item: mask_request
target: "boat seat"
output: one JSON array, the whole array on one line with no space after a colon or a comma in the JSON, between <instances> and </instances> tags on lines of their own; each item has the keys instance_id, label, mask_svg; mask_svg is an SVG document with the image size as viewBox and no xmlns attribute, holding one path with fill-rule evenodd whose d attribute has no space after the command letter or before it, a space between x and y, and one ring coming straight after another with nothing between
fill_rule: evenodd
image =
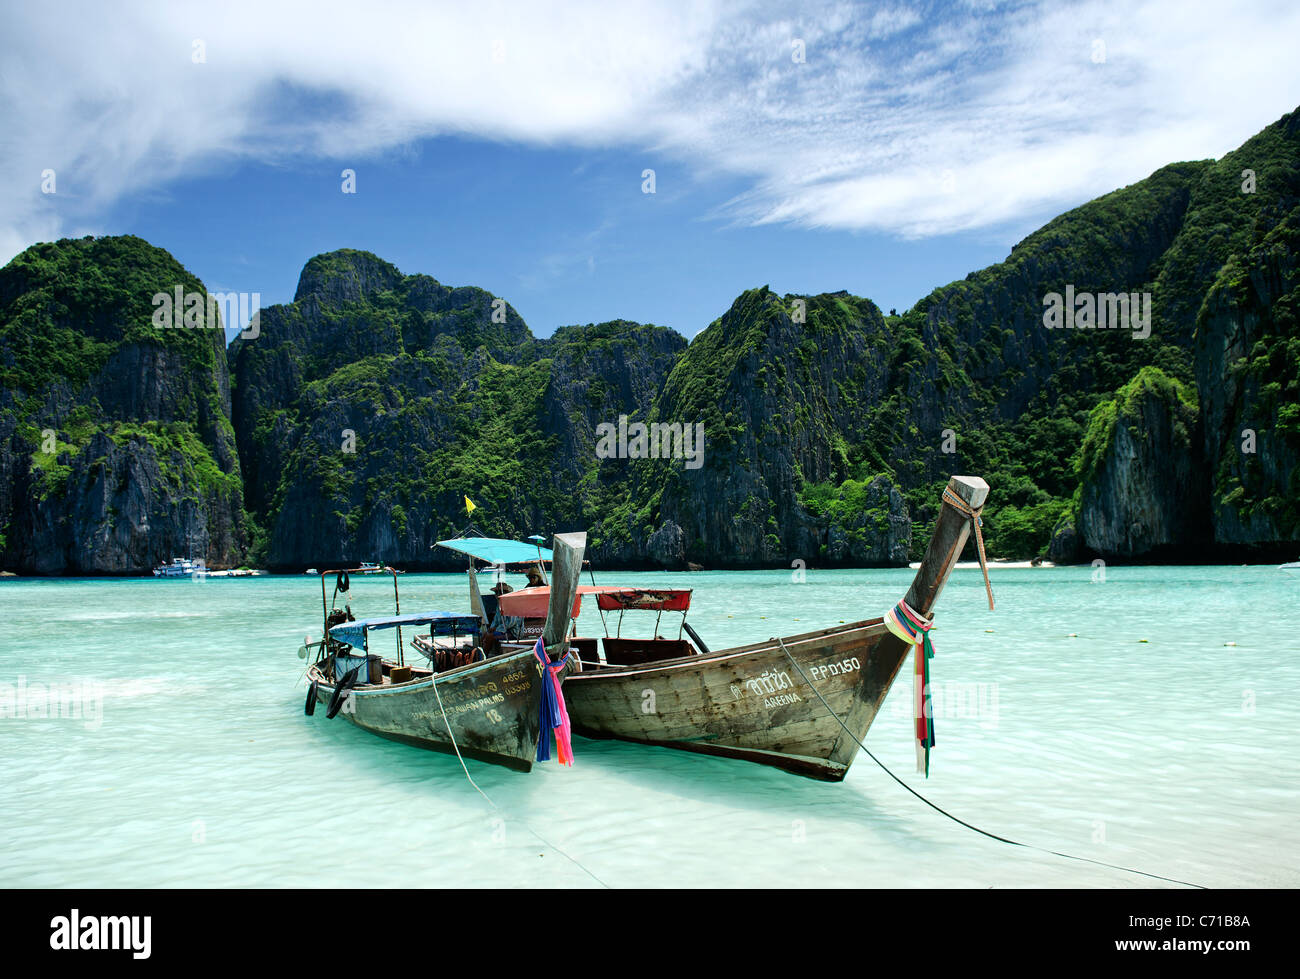
<instances>
[{"instance_id":1,"label":"boat seat","mask_svg":"<svg viewBox=\"0 0 1300 979\"><path fill-rule=\"evenodd\" d=\"M486 658L484 651L481 647L474 647L470 649L449 649L438 647L434 652L434 662L437 672L441 673L482 660Z\"/></svg>"},{"instance_id":2,"label":"boat seat","mask_svg":"<svg viewBox=\"0 0 1300 979\"><path fill-rule=\"evenodd\" d=\"M611 665L639 665L644 663L689 656L694 654L694 649L688 641L681 639L640 639L605 637L604 642L605 661Z\"/></svg>"},{"instance_id":3,"label":"boat seat","mask_svg":"<svg viewBox=\"0 0 1300 979\"><path fill-rule=\"evenodd\" d=\"M569 648L583 663L594 664L599 662L599 655L598 648L600 640L596 637L572 637L569 641Z\"/></svg>"}]
</instances>

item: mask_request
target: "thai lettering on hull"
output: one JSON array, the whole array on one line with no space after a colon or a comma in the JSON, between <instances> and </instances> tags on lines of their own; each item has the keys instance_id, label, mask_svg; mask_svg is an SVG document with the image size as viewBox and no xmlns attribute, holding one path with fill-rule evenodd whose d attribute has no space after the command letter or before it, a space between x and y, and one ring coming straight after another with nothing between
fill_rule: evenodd
<instances>
[{"instance_id":1,"label":"thai lettering on hull","mask_svg":"<svg viewBox=\"0 0 1300 979\"><path fill-rule=\"evenodd\" d=\"M794 685L786 671L766 671L757 678L746 681L746 685L751 693L761 697L764 693L772 694L782 690L790 688Z\"/></svg>"}]
</instances>

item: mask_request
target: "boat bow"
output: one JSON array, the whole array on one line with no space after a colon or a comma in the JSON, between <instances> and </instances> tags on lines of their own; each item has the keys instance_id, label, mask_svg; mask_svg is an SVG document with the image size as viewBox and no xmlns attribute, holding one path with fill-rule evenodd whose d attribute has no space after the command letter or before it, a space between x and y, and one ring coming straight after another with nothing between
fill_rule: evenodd
<instances>
[{"instance_id":1,"label":"boat bow","mask_svg":"<svg viewBox=\"0 0 1300 979\"><path fill-rule=\"evenodd\" d=\"M567 686L575 730L588 737L613 738L757 762L814 778L837 781L844 777L913 644L890 632L883 616L792 636L770 639L712 652L677 654L620 665L603 662L570 677ZM956 476L950 479L926 554L902 603L923 629L980 514L989 486L977 477ZM680 644L655 640L644 645L676 650Z\"/></svg>"},{"instance_id":2,"label":"boat bow","mask_svg":"<svg viewBox=\"0 0 1300 979\"><path fill-rule=\"evenodd\" d=\"M928 625L932 621L935 605L974 528L978 534L978 521L990 488L982 478L970 476L952 476L945 490L936 525L924 556L904 600L909 610L914 612ZM848 715L843 717L844 727L829 758L847 770L907 656L916 646L888 629L866 661L865 675ZM926 683L922 682L921 698L924 703ZM981 543L980 554L982 567L984 555ZM914 719L919 715L914 702ZM990 609L993 600L989 588ZM923 706L919 716L925 718Z\"/></svg>"}]
</instances>

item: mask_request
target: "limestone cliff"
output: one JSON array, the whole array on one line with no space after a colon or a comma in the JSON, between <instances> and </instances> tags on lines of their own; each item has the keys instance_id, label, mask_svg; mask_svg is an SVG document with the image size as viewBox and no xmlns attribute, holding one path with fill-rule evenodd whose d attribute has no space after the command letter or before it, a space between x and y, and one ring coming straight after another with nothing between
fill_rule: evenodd
<instances>
[{"instance_id":1,"label":"limestone cliff","mask_svg":"<svg viewBox=\"0 0 1300 979\"><path fill-rule=\"evenodd\" d=\"M510 537L588 527L597 501L620 491L622 480L611 470L599 471L593 429L603 421L646 410L685 341L671 330L625 322L562 328L549 340L536 340L511 306L481 289L447 287L425 275L406 276L374 255L349 250L316 257L304 267L295 303L263 310L260 337L231 344L230 357L235 376L234 417L252 510L259 527L258 553L273 569L377 559L412 567L459 568L460 560L433 548L435 541L455 534L466 522L463 500L468 495L478 507L474 519L484 533ZM637 551L611 559L643 560L643 542Z\"/></svg>"},{"instance_id":2,"label":"limestone cliff","mask_svg":"<svg viewBox=\"0 0 1300 979\"><path fill-rule=\"evenodd\" d=\"M0 270L0 565L22 572L62 574L140 574L175 555L203 558L213 569L239 563L246 549L241 479L229 415L229 387L222 329L209 319L205 297L189 325L156 326L156 294L207 294L202 284L168 254L133 236L60 241L31 247Z\"/></svg>"},{"instance_id":3,"label":"limestone cliff","mask_svg":"<svg viewBox=\"0 0 1300 979\"><path fill-rule=\"evenodd\" d=\"M1195 561L1209 535L1205 520L1207 489L1200 460L1195 397L1190 388L1149 366L1094 411L1083 448L1082 477L1075 525L1082 544L1090 553L1124 559L1175 553Z\"/></svg>"}]
</instances>

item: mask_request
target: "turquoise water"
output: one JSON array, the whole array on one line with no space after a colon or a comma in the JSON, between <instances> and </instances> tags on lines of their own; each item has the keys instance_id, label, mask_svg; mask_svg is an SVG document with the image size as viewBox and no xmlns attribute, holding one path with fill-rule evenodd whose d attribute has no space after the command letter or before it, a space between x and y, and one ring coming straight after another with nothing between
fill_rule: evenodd
<instances>
[{"instance_id":1,"label":"turquoise water","mask_svg":"<svg viewBox=\"0 0 1300 979\"><path fill-rule=\"evenodd\" d=\"M456 759L384 741L339 719L305 716L299 643L320 633L320 587L313 577L218 580L1 580L0 711L12 716L19 683L57 685L76 694L80 717L5 716L0 722L5 772L0 787L0 886L556 886L1170 886L1147 878L988 840L927 809L861 754L843 784L817 783L752 764L626 744L575 739L575 767L540 766L528 776L469 761L470 771L495 809L469 784ZM988 611L978 570L958 569L938 602L935 659L937 744L928 781L914 772L908 680L896 685L867 739L868 748L910 785L953 814L1002 836L1208 886L1300 886L1300 645L1295 632L1300 581L1270 568L1109 568L1102 583L1086 568L994 568L997 612ZM600 581L669 584L696 589L690 621L712 648L879 615L903 594L912 571L813 571L799 584L787 572L603 575ZM404 575L402 609L464 607L463 575ZM387 613L392 586L359 577L352 586L358 612ZM580 622L588 635L601 625L593 606Z\"/></svg>"}]
</instances>

